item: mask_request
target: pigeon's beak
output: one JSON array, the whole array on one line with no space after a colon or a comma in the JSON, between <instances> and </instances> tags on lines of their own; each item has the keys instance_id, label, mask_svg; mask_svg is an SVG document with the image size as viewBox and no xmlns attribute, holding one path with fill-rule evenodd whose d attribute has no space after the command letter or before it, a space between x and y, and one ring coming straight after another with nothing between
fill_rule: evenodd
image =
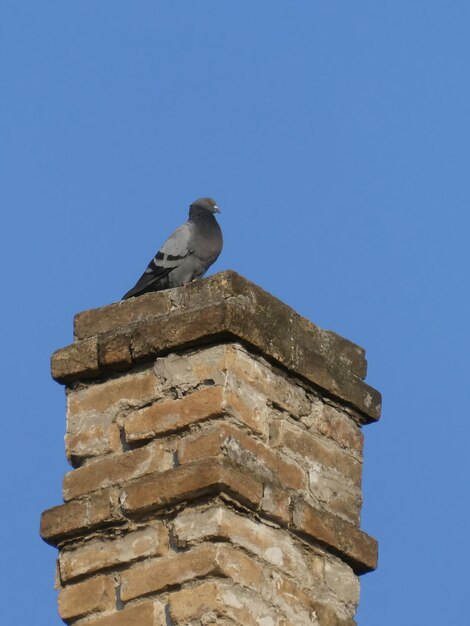
<instances>
[{"instance_id":1,"label":"pigeon's beak","mask_svg":"<svg viewBox=\"0 0 470 626\"><path fill-rule=\"evenodd\" d=\"M219 208L217 208L219 207L215 205L214 208L214 213L218 213L220 214L221 212Z\"/></svg>"}]
</instances>

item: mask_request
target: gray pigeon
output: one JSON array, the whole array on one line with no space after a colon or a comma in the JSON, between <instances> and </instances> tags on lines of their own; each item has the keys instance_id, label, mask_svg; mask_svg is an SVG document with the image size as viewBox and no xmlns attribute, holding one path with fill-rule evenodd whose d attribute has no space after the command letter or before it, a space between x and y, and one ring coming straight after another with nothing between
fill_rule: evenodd
<instances>
[{"instance_id":1,"label":"gray pigeon","mask_svg":"<svg viewBox=\"0 0 470 626\"><path fill-rule=\"evenodd\" d=\"M181 226L170 236L150 262L144 273L133 288L124 295L122 299L138 296L151 291L157 291L184 285L198 278L202 277L218 257L222 249L223 241L221 229L213 214L221 212L213 199L207 197L198 199L190 205L188 221Z\"/></svg>"}]
</instances>

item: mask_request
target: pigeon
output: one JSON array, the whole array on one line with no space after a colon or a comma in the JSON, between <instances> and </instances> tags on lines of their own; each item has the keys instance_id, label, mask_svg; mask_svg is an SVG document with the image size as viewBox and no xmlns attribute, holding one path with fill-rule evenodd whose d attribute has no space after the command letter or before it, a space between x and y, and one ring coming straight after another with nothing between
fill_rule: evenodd
<instances>
[{"instance_id":1,"label":"pigeon","mask_svg":"<svg viewBox=\"0 0 470 626\"><path fill-rule=\"evenodd\" d=\"M223 246L223 239L221 229L215 217L215 213L221 213L213 198L205 197L195 201L190 205L188 221L175 230L173 234L169 237L148 265L145 271L134 287L123 296L123 300L153 291L157 291L185 285L194 280L202 277L219 256Z\"/></svg>"}]
</instances>

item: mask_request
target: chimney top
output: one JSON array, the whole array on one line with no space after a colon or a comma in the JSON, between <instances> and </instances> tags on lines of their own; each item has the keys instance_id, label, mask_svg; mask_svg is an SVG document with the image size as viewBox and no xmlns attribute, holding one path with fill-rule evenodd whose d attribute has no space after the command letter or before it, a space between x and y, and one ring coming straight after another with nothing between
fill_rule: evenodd
<instances>
[{"instance_id":1,"label":"chimney top","mask_svg":"<svg viewBox=\"0 0 470 626\"><path fill-rule=\"evenodd\" d=\"M281 366L301 379L320 388L355 409L363 423L375 421L380 417L381 395L363 381L366 371L365 353L362 348L330 331L320 328L298 314L284 303L233 271L226 271L179 288L148 294L77 314L74 323L75 343L55 352L52 357L52 374L55 380L68 385L81 380L99 379L115 371L125 371L135 365L178 350L224 341L239 341L271 362Z\"/></svg>"}]
</instances>

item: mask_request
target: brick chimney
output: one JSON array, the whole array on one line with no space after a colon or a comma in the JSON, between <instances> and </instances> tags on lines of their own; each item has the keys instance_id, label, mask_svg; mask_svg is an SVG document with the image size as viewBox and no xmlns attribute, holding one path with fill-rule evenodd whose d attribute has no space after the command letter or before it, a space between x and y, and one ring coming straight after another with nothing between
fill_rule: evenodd
<instances>
[{"instance_id":1,"label":"brick chimney","mask_svg":"<svg viewBox=\"0 0 470 626\"><path fill-rule=\"evenodd\" d=\"M205 626L214 625L267 626L353 626L359 595L359 577L377 566L377 542L360 529L363 440L361 426L379 418L380 394L365 383L366 363L363 349L331 332L320 329L247 280L229 271L181 288L143 296L78 314L75 319L75 342L52 355L52 377L66 385L67 410L66 454L74 469L64 476L62 504L44 512L40 526L43 539L59 549L57 576L59 612L65 623L77 626Z\"/></svg>"}]
</instances>

